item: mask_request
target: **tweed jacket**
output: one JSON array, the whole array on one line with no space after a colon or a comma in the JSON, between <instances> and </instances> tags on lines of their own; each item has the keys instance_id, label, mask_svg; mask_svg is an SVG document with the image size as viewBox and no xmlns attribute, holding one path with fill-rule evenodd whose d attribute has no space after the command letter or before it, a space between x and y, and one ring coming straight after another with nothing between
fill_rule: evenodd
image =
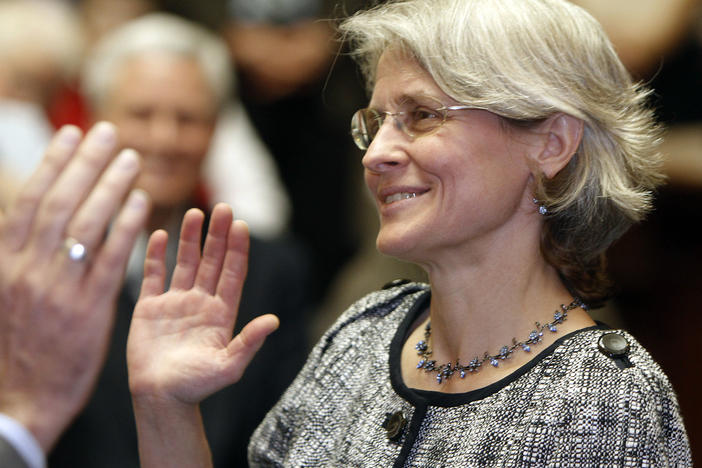
<instances>
[{"instance_id":1,"label":"tweed jacket","mask_svg":"<svg viewBox=\"0 0 702 468\"><path fill-rule=\"evenodd\" d=\"M373 293L353 305L324 336L313 351L300 374L255 432L249 447L249 466L459 466L463 467L608 466L692 466L689 444L675 395L665 374L638 342L625 331L611 331L602 324L565 335L533 356L532 360L507 377L484 388L457 395L406 388L400 374L400 351L413 322L430 301L428 285L410 283ZM625 338L630 347L623 364L597 349L601 335L614 332Z\"/></svg>"}]
</instances>

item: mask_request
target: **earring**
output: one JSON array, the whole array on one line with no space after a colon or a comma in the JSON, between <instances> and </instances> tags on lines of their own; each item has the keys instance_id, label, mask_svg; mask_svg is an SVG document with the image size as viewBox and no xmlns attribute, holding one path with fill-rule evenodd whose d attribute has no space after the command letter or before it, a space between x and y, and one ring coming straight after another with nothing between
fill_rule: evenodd
<instances>
[{"instance_id":1,"label":"earring","mask_svg":"<svg viewBox=\"0 0 702 468\"><path fill-rule=\"evenodd\" d=\"M538 210L541 215L545 216L548 214L548 210L546 206L545 205L541 203L535 198L532 199L532 200L534 204L538 205Z\"/></svg>"}]
</instances>

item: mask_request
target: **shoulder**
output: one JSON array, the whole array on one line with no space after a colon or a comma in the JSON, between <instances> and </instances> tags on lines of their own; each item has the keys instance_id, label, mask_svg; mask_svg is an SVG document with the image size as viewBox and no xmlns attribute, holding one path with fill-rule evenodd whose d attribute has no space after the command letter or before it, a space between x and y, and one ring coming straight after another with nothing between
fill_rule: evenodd
<instances>
[{"instance_id":1,"label":"shoulder","mask_svg":"<svg viewBox=\"0 0 702 468\"><path fill-rule=\"evenodd\" d=\"M612 462L626 458L649 461L654 466L683 463L690 458L689 444L676 395L665 373L646 350L633 336L622 330L591 329L576 333L566 339L543 364L540 383L548 387L548 403L558 408L561 414L569 414L569 425L579 431L591 428L583 434L584 440L595 441L590 450L603 450L602 457L610 457ZM613 356L602 342L609 338L614 338L627 345L623 348L615 346L622 354Z\"/></svg>"},{"instance_id":2,"label":"shoulder","mask_svg":"<svg viewBox=\"0 0 702 468\"><path fill-rule=\"evenodd\" d=\"M649 389L663 390L672 392L672 388L666 375L658 364L647 351L634 337L624 330L615 330L600 328L594 328L576 333L564 340L562 345L554 350L554 362L560 365L567 364L571 373L585 374L589 380L600 385L623 383L639 385ZM585 369L590 372L584 373Z\"/></svg>"},{"instance_id":3,"label":"shoulder","mask_svg":"<svg viewBox=\"0 0 702 468\"><path fill-rule=\"evenodd\" d=\"M590 390L590 397L598 397L612 402L614 397L631 401L634 397L650 401L670 398L675 399L675 395L667 376L658 364L638 341L626 331L597 328L593 328L575 333L565 338L560 346L556 347L552 354L545 364L564 377L567 381L576 383L581 388Z\"/></svg>"},{"instance_id":4,"label":"shoulder","mask_svg":"<svg viewBox=\"0 0 702 468\"><path fill-rule=\"evenodd\" d=\"M324 352L341 335L371 334L375 335L380 334L386 335L393 334L402 321L419 300L427 296L431 290L427 284L401 280L389 283L382 289L370 293L360 299L350 306L324 334L318 345ZM382 322L383 326L379 326Z\"/></svg>"}]
</instances>

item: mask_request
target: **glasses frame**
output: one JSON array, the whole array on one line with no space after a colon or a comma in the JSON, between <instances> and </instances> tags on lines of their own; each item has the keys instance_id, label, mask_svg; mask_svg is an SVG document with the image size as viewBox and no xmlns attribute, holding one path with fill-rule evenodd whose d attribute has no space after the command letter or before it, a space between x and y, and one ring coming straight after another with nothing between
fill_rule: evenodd
<instances>
[{"instance_id":1,"label":"glasses frame","mask_svg":"<svg viewBox=\"0 0 702 468\"><path fill-rule=\"evenodd\" d=\"M380 129L388 117L392 117L396 128L406 134L412 141L418 137L430 134L436 131L445 123L448 118L450 111L469 110L482 110L482 108L464 105L458 105L450 106L442 105L436 109L429 106L420 106L436 112L441 115L441 122L430 130L419 133L413 133L407 126L401 117L409 113L405 111L392 112L386 111L379 111L369 107L360 109L355 112L351 119L351 135L357 147L363 151L366 151L374 139ZM373 114L373 118L378 121L378 125L377 130L373 136L368 133L367 114ZM428 98L434 100L434 98L430 97Z\"/></svg>"}]
</instances>

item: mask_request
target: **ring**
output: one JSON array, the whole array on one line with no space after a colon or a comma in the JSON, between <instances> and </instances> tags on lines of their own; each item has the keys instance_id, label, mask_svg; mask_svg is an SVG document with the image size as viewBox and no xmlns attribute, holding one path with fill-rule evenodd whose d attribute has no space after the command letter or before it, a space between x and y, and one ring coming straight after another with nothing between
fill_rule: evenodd
<instances>
[{"instance_id":1,"label":"ring","mask_svg":"<svg viewBox=\"0 0 702 468\"><path fill-rule=\"evenodd\" d=\"M83 244L79 242L75 239L71 237L67 237L64 242L64 247L66 250L68 257L71 261L79 263L85 261L88 255L87 248Z\"/></svg>"}]
</instances>

